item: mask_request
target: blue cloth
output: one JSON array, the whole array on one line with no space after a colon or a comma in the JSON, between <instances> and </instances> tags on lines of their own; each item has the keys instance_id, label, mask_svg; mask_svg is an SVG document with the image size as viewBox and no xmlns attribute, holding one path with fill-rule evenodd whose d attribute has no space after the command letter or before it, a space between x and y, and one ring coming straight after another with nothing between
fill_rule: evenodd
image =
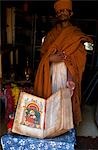
<instances>
[{"instance_id":1,"label":"blue cloth","mask_svg":"<svg viewBox=\"0 0 98 150\"><path fill-rule=\"evenodd\" d=\"M74 150L74 146L76 141L75 134L75 129L71 129L71 130L64 134L60 136L54 138L44 139L40 139L24 136L19 135L15 134L6 134L1 137L1 143L3 150Z\"/></svg>"}]
</instances>

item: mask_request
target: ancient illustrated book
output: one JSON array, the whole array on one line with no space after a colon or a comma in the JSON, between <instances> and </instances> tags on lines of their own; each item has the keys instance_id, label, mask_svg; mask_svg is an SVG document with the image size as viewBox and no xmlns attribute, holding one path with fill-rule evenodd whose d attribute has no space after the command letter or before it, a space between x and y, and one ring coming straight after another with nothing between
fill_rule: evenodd
<instances>
[{"instance_id":1,"label":"ancient illustrated book","mask_svg":"<svg viewBox=\"0 0 98 150\"><path fill-rule=\"evenodd\" d=\"M73 123L72 108L70 91L68 88L64 88L62 89L61 89L49 97L47 100L30 94L23 92L20 93L20 95L16 111L12 132L23 135L39 138L43 138L54 137L64 133L72 128L73 128Z\"/></svg>"}]
</instances>

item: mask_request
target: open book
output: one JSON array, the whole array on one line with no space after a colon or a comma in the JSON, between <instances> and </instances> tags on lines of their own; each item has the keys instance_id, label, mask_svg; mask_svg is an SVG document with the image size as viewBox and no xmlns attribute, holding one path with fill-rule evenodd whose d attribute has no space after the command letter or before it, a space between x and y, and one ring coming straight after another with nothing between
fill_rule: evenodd
<instances>
[{"instance_id":1,"label":"open book","mask_svg":"<svg viewBox=\"0 0 98 150\"><path fill-rule=\"evenodd\" d=\"M23 92L20 93L20 95L17 108L16 111L12 132L17 133L23 135L39 138L52 137L54 137L64 133L72 128L73 128L73 123L72 108L70 91L68 88L64 88L62 89L61 89L49 97L47 100L30 94Z\"/></svg>"}]
</instances>

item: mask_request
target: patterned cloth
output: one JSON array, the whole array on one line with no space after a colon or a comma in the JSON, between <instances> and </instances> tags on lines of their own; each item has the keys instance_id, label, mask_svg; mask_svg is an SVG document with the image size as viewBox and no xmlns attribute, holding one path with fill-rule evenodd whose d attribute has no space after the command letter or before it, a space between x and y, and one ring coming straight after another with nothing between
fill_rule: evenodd
<instances>
[{"instance_id":1,"label":"patterned cloth","mask_svg":"<svg viewBox=\"0 0 98 150\"><path fill-rule=\"evenodd\" d=\"M76 141L75 134L75 129L71 129L70 131L65 134L62 135L58 137L49 139L40 139L24 136L13 134L6 134L1 137L1 143L3 150L74 150L74 146Z\"/></svg>"}]
</instances>

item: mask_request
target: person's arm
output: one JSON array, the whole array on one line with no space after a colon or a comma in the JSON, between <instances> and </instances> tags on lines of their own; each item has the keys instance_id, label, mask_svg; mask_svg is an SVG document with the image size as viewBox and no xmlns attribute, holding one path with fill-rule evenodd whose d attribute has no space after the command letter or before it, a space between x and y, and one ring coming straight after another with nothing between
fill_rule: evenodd
<instances>
[{"instance_id":1,"label":"person's arm","mask_svg":"<svg viewBox=\"0 0 98 150\"><path fill-rule=\"evenodd\" d=\"M65 54L63 52L59 51L58 50L55 54L51 54L49 58L50 63L52 63L55 62L53 63L63 62L66 58Z\"/></svg>"},{"instance_id":2,"label":"person's arm","mask_svg":"<svg viewBox=\"0 0 98 150\"><path fill-rule=\"evenodd\" d=\"M53 37L52 32L48 32L46 36L45 34L43 41L41 45L41 57L47 52L50 46L53 42L54 41Z\"/></svg>"},{"instance_id":3,"label":"person's arm","mask_svg":"<svg viewBox=\"0 0 98 150\"><path fill-rule=\"evenodd\" d=\"M69 73L69 69L68 72L67 77L68 75L66 86L70 89L71 95L72 97L73 93L73 92L75 88L75 84L72 78L72 76L70 72Z\"/></svg>"}]
</instances>

